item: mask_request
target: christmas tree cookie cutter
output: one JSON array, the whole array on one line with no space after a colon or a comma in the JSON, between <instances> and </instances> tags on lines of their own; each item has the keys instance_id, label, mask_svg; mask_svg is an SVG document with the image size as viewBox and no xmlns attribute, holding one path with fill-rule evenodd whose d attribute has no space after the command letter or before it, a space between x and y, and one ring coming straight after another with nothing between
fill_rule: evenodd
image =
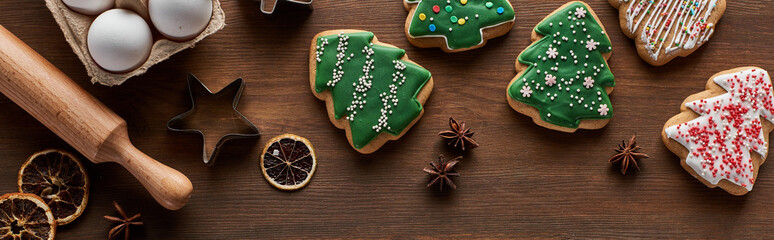
<instances>
[{"instance_id":1,"label":"christmas tree cookie cutter","mask_svg":"<svg viewBox=\"0 0 774 240\"><path fill-rule=\"evenodd\" d=\"M213 166L218 155L225 142L234 139L260 137L259 129L237 110L238 102L245 86L245 82L240 78L232 82L218 92L212 93L194 74L188 74L188 91L192 107L187 111L172 118L166 125L169 130L177 132L196 133L202 136L203 148L202 154L203 162L209 166Z\"/></svg>"},{"instance_id":2,"label":"christmas tree cookie cutter","mask_svg":"<svg viewBox=\"0 0 774 240\"><path fill-rule=\"evenodd\" d=\"M309 6L312 4L313 0L261 0L260 8L262 13L267 14L273 14L276 8L280 1L284 1L284 2L296 4Z\"/></svg>"}]
</instances>

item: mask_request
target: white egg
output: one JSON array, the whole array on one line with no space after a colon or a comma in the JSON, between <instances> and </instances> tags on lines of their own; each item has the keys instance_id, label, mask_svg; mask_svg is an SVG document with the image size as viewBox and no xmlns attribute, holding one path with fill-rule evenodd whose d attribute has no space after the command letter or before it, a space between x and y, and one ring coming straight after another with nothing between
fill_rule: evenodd
<instances>
[{"instance_id":1,"label":"white egg","mask_svg":"<svg viewBox=\"0 0 774 240\"><path fill-rule=\"evenodd\" d=\"M108 10L108 9L112 8L114 4L114 0L63 0L64 4L68 6L72 10L82 14L89 15L96 15Z\"/></svg>"},{"instance_id":2,"label":"white egg","mask_svg":"<svg viewBox=\"0 0 774 240\"><path fill-rule=\"evenodd\" d=\"M184 41L192 39L201 33L209 23L211 18L213 9L212 0L149 0L148 5L150 18L156 29L166 37L173 40L180 41Z\"/></svg>"},{"instance_id":3,"label":"white egg","mask_svg":"<svg viewBox=\"0 0 774 240\"><path fill-rule=\"evenodd\" d=\"M90 54L96 63L105 70L113 72L127 72L135 69L141 66L147 59L151 51L153 40L151 30L145 20L137 14L129 10L121 9L113 9L103 13L96 18L90 27L87 38L87 43Z\"/></svg>"}]
</instances>

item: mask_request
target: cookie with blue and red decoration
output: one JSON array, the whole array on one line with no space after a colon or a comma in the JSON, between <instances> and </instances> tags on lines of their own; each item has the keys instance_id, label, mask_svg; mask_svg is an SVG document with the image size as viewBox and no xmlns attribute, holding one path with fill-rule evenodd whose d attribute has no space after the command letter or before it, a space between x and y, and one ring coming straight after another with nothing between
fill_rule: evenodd
<instances>
[{"instance_id":1,"label":"cookie with blue and red decoration","mask_svg":"<svg viewBox=\"0 0 774 240\"><path fill-rule=\"evenodd\" d=\"M447 52L459 52L479 48L485 45L487 40L504 35L511 30L515 19L514 9L508 0L404 0L404 6L409 12L405 26L405 31L409 42L415 46L425 48L438 47Z\"/></svg>"}]
</instances>

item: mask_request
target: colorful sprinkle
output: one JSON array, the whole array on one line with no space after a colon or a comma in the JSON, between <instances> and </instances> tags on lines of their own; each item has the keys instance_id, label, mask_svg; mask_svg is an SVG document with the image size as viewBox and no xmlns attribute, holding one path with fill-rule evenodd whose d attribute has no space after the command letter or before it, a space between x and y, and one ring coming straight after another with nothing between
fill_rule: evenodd
<instances>
[{"instance_id":1,"label":"colorful sprinkle","mask_svg":"<svg viewBox=\"0 0 774 240\"><path fill-rule=\"evenodd\" d=\"M450 49L460 49L483 44L485 38L491 36L482 36L480 29L482 29L513 21L513 13L512 8L506 9L500 15L496 14L497 7L502 6L508 6L506 1L500 0L496 1L492 0L478 0L474 1L468 0L402 0L412 3L417 3L416 6L412 5L410 10L412 13L408 22L407 34L415 37L422 36L438 36L440 33L445 34L446 47ZM436 28L436 32L430 32L428 28L431 23L435 24ZM435 6L439 6L440 12L433 14L431 12ZM426 15L423 20L419 17L422 12ZM488 2L492 6L487 9L484 5ZM448 33L453 31L455 36L448 36ZM435 22L435 17L440 22ZM449 32L445 31L451 27Z\"/></svg>"},{"instance_id":2,"label":"colorful sprinkle","mask_svg":"<svg viewBox=\"0 0 774 240\"><path fill-rule=\"evenodd\" d=\"M487 8L492 8L493 7L493 3L491 2L486 2L485 5Z\"/></svg>"},{"instance_id":3,"label":"colorful sprinkle","mask_svg":"<svg viewBox=\"0 0 774 240\"><path fill-rule=\"evenodd\" d=\"M503 14L504 12L504 8L502 7L498 7L500 8L496 8L498 9L496 10L498 14Z\"/></svg>"},{"instance_id":4,"label":"colorful sprinkle","mask_svg":"<svg viewBox=\"0 0 774 240\"><path fill-rule=\"evenodd\" d=\"M706 23L707 19L715 16L717 11L712 10L717 7L714 0L665 0L661 1L647 0L640 0L638 5L630 5L626 12L626 20L629 27L628 31L633 35L637 33L641 38L649 40L645 47L651 60L657 60L664 57L671 59L675 52L684 49L694 49L710 39L714 31L714 24ZM646 14L652 14L652 17L645 18ZM665 37L659 40L659 36Z\"/></svg>"},{"instance_id":5,"label":"colorful sprinkle","mask_svg":"<svg viewBox=\"0 0 774 240\"><path fill-rule=\"evenodd\" d=\"M419 19L423 21L426 19L426 15L424 13L420 13L419 15Z\"/></svg>"},{"instance_id":6,"label":"colorful sprinkle","mask_svg":"<svg viewBox=\"0 0 774 240\"><path fill-rule=\"evenodd\" d=\"M436 26L434 24L430 24L429 27L429 31L434 32L436 31Z\"/></svg>"},{"instance_id":7,"label":"colorful sprinkle","mask_svg":"<svg viewBox=\"0 0 774 240\"><path fill-rule=\"evenodd\" d=\"M440 7L438 5L434 5L433 8L432 7L434 13L439 13L440 11Z\"/></svg>"}]
</instances>

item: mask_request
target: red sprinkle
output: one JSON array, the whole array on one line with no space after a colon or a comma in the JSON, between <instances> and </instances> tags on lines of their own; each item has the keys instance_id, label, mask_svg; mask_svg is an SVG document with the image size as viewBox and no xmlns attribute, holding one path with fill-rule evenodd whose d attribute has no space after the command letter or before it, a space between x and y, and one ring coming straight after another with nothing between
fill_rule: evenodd
<instances>
[{"instance_id":1,"label":"red sprinkle","mask_svg":"<svg viewBox=\"0 0 774 240\"><path fill-rule=\"evenodd\" d=\"M687 107L706 118L698 118L676 126L676 135L669 137L687 142L685 146L689 149L691 158L700 161L701 167L712 174L713 178L721 177L745 187L754 183L752 176L755 167L749 155L761 150L765 151L768 145L763 139L759 139L763 130L759 115L771 120L767 113L774 113L774 97L772 93L772 84L766 77L766 72L752 70L729 76L727 79L716 79L717 83L726 86L728 92L712 100L703 99L688 103ZM749 184L740 181L748 180Z\"/></svg>"}]
</instances>

